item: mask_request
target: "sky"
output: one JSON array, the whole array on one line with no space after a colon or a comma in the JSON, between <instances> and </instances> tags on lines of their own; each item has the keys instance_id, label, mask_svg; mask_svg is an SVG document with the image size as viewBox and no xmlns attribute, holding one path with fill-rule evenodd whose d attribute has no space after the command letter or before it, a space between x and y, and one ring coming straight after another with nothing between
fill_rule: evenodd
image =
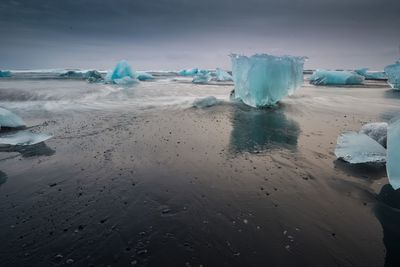
<instances>
[{"instance_id":1,"label":"sky","mask_svg":"<svg viewBox=\"0 0 400 267\"><path fill-rule=\"evenodd\" d=\"M394 0L194 0L19 0L0 0L0 69L90 68L106 70L112 68L118 60L127 59L136 70L175 70L192 67L209 68L221 67L229 70L231 65L229 54L234 53L249 55L256 53L265 53L279 55L308 56L305 68L329 68L334 69L367 67L378 70L400 58L400 0Z\"/></svg>"}]
</instances>

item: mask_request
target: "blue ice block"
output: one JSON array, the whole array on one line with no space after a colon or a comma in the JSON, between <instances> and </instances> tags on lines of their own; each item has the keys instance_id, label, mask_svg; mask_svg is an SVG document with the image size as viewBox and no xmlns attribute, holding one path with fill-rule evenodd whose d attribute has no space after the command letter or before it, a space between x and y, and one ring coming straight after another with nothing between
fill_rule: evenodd
<instances>
[{"instance_id":1,"label":"blue ice block","mask_svg":"<svg viewBox=\"0 0 400 267\"><path fill-rule=\"evenodd\" d=\"M392 123L388 126L387 147L387 161L386 166L388 178L390 183L394 189L400 188L400 119Z\"/></svg>"},{"instance_id":2,"label":"blue ice block","mask_svg":"<svg viewBox=\"0 0 400 267\"><path fill-rule=\"evenodd\" d=\"M362 76L355 73L353 73L349 71L334 71L320 70L316 70L310 77L310 83L316 85L357 85L362 84L365 78Z\"/></svg>"},{"instance_id":3,"label":"blue ice block","mask_svg":"<svg viewBox=\"0 0 400 267\"><path fill-rule=\"evenodd\" d=\"M20 117L13 113L5 109L1 108L0 109L0 127L15 128L25 127L25 122Z\"/></svg>"},{"instance_id":4,"label":"blue ice block","mask_svg":"<svg viewBox=\"0 0 400 267\"><path fill-rule=\"evenodd\" d=\"M384 68L384 70L386 74L388 77L388 82L393 89L397 89L400 90L400 61L397 61L395 64L389 65Z\"/></svg>"}]
</instances>

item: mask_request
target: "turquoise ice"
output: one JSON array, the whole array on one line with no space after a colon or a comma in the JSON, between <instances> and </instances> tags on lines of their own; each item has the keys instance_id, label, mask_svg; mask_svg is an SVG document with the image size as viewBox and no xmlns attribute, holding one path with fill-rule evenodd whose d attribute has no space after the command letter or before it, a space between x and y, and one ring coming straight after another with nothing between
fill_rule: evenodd
<instances>
[{"instance_id":1,"label":"turquoise ice","mask_svg":"<svg viewBox=\"0 0 400 267\"><path fill-rule=\"evenodd\" d=\"M11 72L9 71L1 71L0 69L0 77L11 77Z\"/></svg>"},{"instance_id":2,"label":"turquoise ice","mask_svg":"<svg viewBox=\"0 0 400 267\"><path fill-rule=\"evenodd\" d=\"M219 68L217 68L216 71L216 80L219 81L232 81L233 79L231 75L227 72Z\"/></svg>"},{"instance_id":3,"label":"turquoise ice","mask_svg":"<svg viewBox=\"0 0 400 267\"><path fill-rule=\"evenodd\" d=\"M394 189L400 188L400 120L398 120L393 123L389 125L388 129L387 144L387 162L386 166L388 178L390 183Z\"/></svg>"},{"instance_id":4,"label":"turquoise ice","mask_svg":"<svg viewBox=\"0 0 400 267\"><path fill-rule=\"evenodd\" d=\"M375 80L386 80L387 78L387 76L385 72L379 71L368 71L368 68L362 68L354 71L356 73L364 77L366 78L364 79Z\"/></svg>"},{"instance_id":5,"label":"turquoise ice","mask_svg":"<svg viewBox=\"0 0 400 267\"><path fill-rule=\"evenodd\" d=\"M143 81L149 80L153 80L154 78L155 77L151 74L143 71L139 71L135 73L137 73L137 76L138 80Z\"/></svg>"},{"instance_id":6,"label":"turquoise ice","mask_svg":"<svg viewBox=\"0 0 400 267\"><path fill-rule=\"evenodd\" d=\"M207 96L209 97L195 99L195 100L193 103L193 107L200 108L205 108L213 106L221 103L222 101L217 99L216 97L212 96Z\"/></svg>"},{"instance_id":7,"label":"turquoise ice","mask_svg":"<svg viewBox=\"0 0 400 267\"><path fill-rule=\"evenodd\" d=\"M209 82L212 78L211 74L207 72L208 73L202 74L204 73L200 73L195 76L194 77L192 81L192 83L199 84L205 84Z\"/></svg>"},{"instance_id":8,"label":"turquoise ice","mask_svg":"<svg viewBox=\"0 0 400 267\"><path fill-rule=\"evenodd\" d=\"M178 72L178 75L185 76L193 76L197 74L198 74L199 70L198 68L194 68L190 69L184 69Z\"/></svg>"},{"instance_id":9,"label":"turquoise ice","mask_svg":"<svg viewBox=\"0 0 400 267\"><path fill-rule=\"evenodd\" d=\"M284 97L291 94L301 86L303 82L303 68L305 57L281 56L274 56L266 54L257 54L249 57L241 55L231 54L232 66L232 74L235 88L234 97L241 100L246 104L253 107L262 107L274 105Z\"/></svg>"},{"instance_id":10,"label":"turquoise ice","mask_svg":"<svg viewBox=\"0 0 400 267\"><path fill-rule=\"evenodd\" d=\"M8 134L4 134L0 136L0 146L10 145L15 146L19 146L32 145L43 142L47 140L52 137L50 135L33 133L28 131L22 131Z\"/></svg>"},{"instance_id":11,"label":"turquoise ice","mask_svg":"<svg viewBox=\"0 0 400 267\"><path fill-rule=\"evenodd\" d=\"M138 77L137 73L133 71L131 67L127 61L125 60L121 60L123 61L118 62L113 71L112 72L108 72L105 78L106 82L124 85L132 84L138 81L137 79Z\"/></svg>"},{"instance_id":12,"label":"turquoise ice","mask_svg":"<svg viewBox=\"0 0 400 267\"><path fill-rule=\"evenodd\" d=\"M395 64L389 65L384 68L385 73L386 73L388 78L388 82L392 88L396 89L400 89L400 61L397 61Z\"/></svg>"},{"instance_id":13,"label":"turquoise ice","mask_svg":"<svg viewBox=\"0 0 400 267\"><path fill-rule=\"evenodd\" d=\"M16 128L25 127L26 125L24 121L20 117L13 113L5 109L1 108L0 109L0 127Z\"/></svg>"},{"instance_id":14,"label":"turquoise ice","mask_svg":"<svg viewBox=\"0 0 400 267\"><path fill-rule=\"evenodd\" d=\"M355 85L362 84L365 78L362 76L355 73L353 73L349 71L334 71L320 70L316 70L310 77L310 83L316 85Z\"/></svg>"}]
</instances>

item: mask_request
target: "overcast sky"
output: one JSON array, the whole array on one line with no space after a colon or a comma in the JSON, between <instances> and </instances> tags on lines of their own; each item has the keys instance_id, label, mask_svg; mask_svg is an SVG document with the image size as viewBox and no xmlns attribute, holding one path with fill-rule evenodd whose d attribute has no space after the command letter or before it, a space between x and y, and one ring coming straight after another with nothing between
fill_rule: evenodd
<instances>
[{"instance_id":1,"label":"overcast sky","mask_svg":"<svg viewBox=\"0 0 400 267\"><path fill-rule=\"evenodd\" d=\"M345 68L368 67L380 69L400 58L400 0L230 0L40 0L0 0L0 68L18 69L35 68L86 68L109 69L120 59L127 59L136 70L178 69L192 67L210 68L221 67L230 69L229 53L241 53L249 55L257 53L285 54L310 57L305 67L312 68Z\"/></svg>"}]
</instances>

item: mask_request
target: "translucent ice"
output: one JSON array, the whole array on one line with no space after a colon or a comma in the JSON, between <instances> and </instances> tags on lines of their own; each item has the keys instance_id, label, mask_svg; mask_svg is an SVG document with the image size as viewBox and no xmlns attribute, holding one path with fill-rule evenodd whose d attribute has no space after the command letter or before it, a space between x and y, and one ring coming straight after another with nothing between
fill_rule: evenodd
<instances>
[{"instance_id":1,"label":"translucent ice","mask_svg":"<svg viewBox=\"0 0 400 267\"><path fill-rule=\"evenodd\" d=\"M185 69L178 72L178 75L185 76L192 76L196 75L199 71L199 69L197 68L194 68L190 69Z\"/></svg>"},{"instance_id":2,"label":"translucent ice","mask_svg":"<svg viewBox=\"0 0 400 267\"><path fill-rule=\"evenodd\" d=\"M209 96L204 98L199 98L194 101L193 103L193 107L200 108L204 108L213 106L221 103L222 102L213 96Z\"/></svg>"},{"instance_id":3,"label":"translucent ice","mask_svg":"<svg viewBox=\"0 0 400 267\"><path fill-rule=\"evenodd\" d=\"M291 94L303 84L303 68L305 57L300 57L284 56L280 57L264 54L257 54L250 57L234 54L231 55L233 80L235 87L235 98L240 99L246 104L253 107L261 107L274 105L284 97Z\"/></svg>"},{"instance_id":4,"label":"translucent ice","mask_svg":"<svg viewBox=\"0 0 400 267\"><path fill-rule=\"evenodd\" d=\"M390 183L394 189L400 188L400 120L396 121L388 126L387 147L387 162L386 166L388 178Z\"/></svg>"},{"instance_id":5,"label":"translucent ice","mask_svg":"<svg viewBox=\"0 0 400 267\"><path fill-rule=\"evenodd\" d=\"M143 81L150 80L154 79L154 76L146 72L139 71L137 72L138 78L137 76L138 80Z\"/></svg>"},{"instance_id":6,"label":"translucent ice","mask_svg":"<svg viewBox=\"0 0 400 267\"><path fill-rule=\"evenodd\" d=\"M99 72L95 70L90 70L92 71L88 71L85 73L85 77L87 81L93 83L98 82L102 82L104 80L103 77L100 72Z\"/></svg>"},{"instance_id":7,"label":"translucent ice","mask_svg":"<svg viewBox=\"0 0 400 267\"><path fill-rule=\"evenodd\" d=\"M227 72L219 68L217 68L216 71L216 77L217 81L232 81L233 79L231 75Z\"/></svg>"},{"instance_id":8,"label":"translucent ice","mask_svg":"<svg viewBox=\"0 0 400 267\"><path fill-rule=\"evenodd\" d=\"M316 70L310 77L310 83L316 85L353 85L362 84L365 78L363 76L347 71L332 71L320 70Z\"/></svg>"},{"instance_id":9,"label":"translucent ice","mask_svg":"<svg viewBox=\"0 0 400 267\"><path fill-rule=\"evenodd\" d=\"M394 64L386 66L384 70L388 77L388 82L391 86L392 88L396 89L400 89L400 61L398 61Z\"/></svg>"},{"instance_id":10,"label":"translucent ice","mask_svg":"<svg viewBox=\"0 0 400 267\"><path fill-rule=\"evenodd\" d=\"M363 125L359 132L360 133L368 135L370 137L376 141L384 147L386 147L387 139L387 132L388 124L385 122L378 122L374 123L370 123Z\"/></svg>"},{"instance_id":11,"label":"translucent ice","mask_svg":"<svg viewBox=\"0 0 400 267\"><path fill-rule=\"evenodd\" d=\"M27 131L22 131L14 133L3 135L0 136L0 145L4 146L5 145L19 146L28 145L33 145L47 140L52 137L51 136L44 134L38 134Z\"/></svg>"},{"instance_id":12,"label":"translucent ice","mask_svg":"<svg viewBox=\"0 0 400 267\"><path fill-rule=\"evenodd\" d=\"M368 68L363 68L355 70L355 74L356 73L364 77L366 78L364 79L375 80L386 80L387 78L387 76L385 72L381 72L377 71L374 72L368 71Z\"/></svg>"},{"instance_id":13,"label":"translucent ice","mask_svg":"<svg viewBox=\"0 0 400 267\"><path fill-rule=\"evenodd\" d=\"M13 113L5 109L1 108L0 109L0 127L4 127L15 128L25 127L25 123L20 117Z\"/></svg>"},{"instance_id":14,"label":"translucent ice","mask_svg":"<svg viewBox=\"0 0 400 267\"><path fill-rule=\"evenodd\" d=\"M206 73L204 74L200 73L195 76L194 77L192 81L192 83L200 84L204 84L209 82L212 78L213 77L209 74L211 73Z\"/></svg>"},{"instance_id":15,"label":"translucent ice","mask_svg":"<svg viewBox=\"0 0 400 267\"><path fill-rule=\"evenodd\" d=\"M377 142L365 134L353 132L347 132L342 134L338 137L335 152L336 157L344 160L350 163L363 163L382 162L386 162L386 149Z\"/></svg>"},{"instance_id":16,"label":"translucent ice","mask_svg":"<svg viewBox=\"0 0 400 267\"><path fill-rule=\"evenodd\" d=\"M131 84L137 82L137 78L138 76L136 72L134 72L128 62L124 60L118 62L113 71L107 73L106 78L105 77L106 82L118 84Z\"/></svg>"},{"instance_id":17,"label":"translucent ice","mask_svg":"<svg viewBox=\"0 0 400 267\"><path fill-rule=\"evenodd\" d=\"M11 72L9 71L1 71L0 69L0 77L11 77Z\"/></svg>"}]
</instances>

